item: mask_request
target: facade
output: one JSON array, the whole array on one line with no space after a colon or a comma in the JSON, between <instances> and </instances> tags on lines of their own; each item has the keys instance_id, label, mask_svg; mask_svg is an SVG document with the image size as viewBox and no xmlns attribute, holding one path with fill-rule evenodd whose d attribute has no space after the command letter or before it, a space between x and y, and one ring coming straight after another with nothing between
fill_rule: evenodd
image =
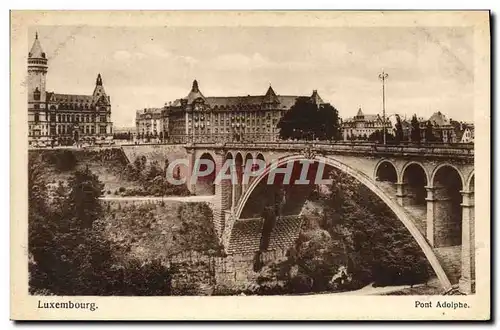
<instances>
[{"instance_id":1,"label":"facade","mask_svg":"<svg viewBox=\"0 0 500 330\"><path fill-rule=\"evenodd\" d=\"M165 105L163 117L165 127L167 127L169 141L175 143L200 142L209 141L213 142L244 141L250 142L259 141L276 141L280 135L277 125L283 114L291 108L298 96L291 96L277 95L271 86L264 95L231 96L215 97L205 97L202 93L196 80L192 83L192 89L186 97ZM317 104L323 103L317 91L313 91L312 95L308 96Z\"/></svg>"},{"instance_id":2,"label":"facade","mask_svg":"<svg viewBox=\"0 0 500 330\"><path fill-rule=\"evenodd\" d=\"M365 115L360 107L356 116L347 119L342 122L342 133L344 141L351 140L367 140L371 135L377 131L382 131L384 126L384 120L380 115L376 114L371 114ZM392 125L389 119L387 117L385 121L386 132L392 132Z\"/></svg>"},{"instance_id":3,"label":"facade","mask_svg":"<svg viewBox=\"0 0 500 330\"><path fill-rule=\"evenodd\" d=\"M144 108L144 109L136 111L136 138L141 139L159 138L161 139L167 135L165 129L169 125L164 125L165 119L164 112L164 108Z\"/></svg>"},{"instance_id":4,"label":"facade","mask_svg":"<svg viewBox=\"0 0 500 330\"><path fill-rule=\"evenodd\" d=\"M461 143L469 143L474 142L474 127L472 126L468 126L464 128L463 132L462 137L460 140Z\"/></svg>"},{"instance_id":5,"label":"facade","mask_svg":"<svg viewBox=\"0 0 500 330\"><path fill-rule=\"evenodd\" d=\"M94 91L91 95L74 95L51 92L46 91L46 77L48 70L48 61L46 55L43 51L37 35L28 56L28 120L29 136L28 140L30 146L72 145L76 143L88 143L92 144L111 143L113 139L112 135L111 108L110 97L106 95L103 85L102 76L98 74Z\"/></svg>"}]
</instances>

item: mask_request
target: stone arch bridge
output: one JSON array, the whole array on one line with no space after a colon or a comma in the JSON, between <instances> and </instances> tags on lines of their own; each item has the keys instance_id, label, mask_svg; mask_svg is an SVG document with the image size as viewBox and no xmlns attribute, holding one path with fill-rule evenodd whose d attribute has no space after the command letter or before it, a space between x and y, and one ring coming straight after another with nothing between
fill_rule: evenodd
<instances>
[{"instance_id":1,"label":"stone arch bridge","mask_svg":"<svg viewBox=\"0 0 500 330\"><path fill-rule=\"evenodd\" d=\"M189 161L187 177L189 181L193 174L192 170L203 158L215 162L215 171L188 187L194 194L214 194L214 225L228 253L258 251L262 242L263 220L261 216L262 210L272 197L279 184L266 184L270 175L282 175L279 170L292 164L294 179L299 179L298 175L306 162L313 164L310 173L317 174L319 166L335 168L353 177L367 187L385 203L406 227L422 249L445 290L458 286L461 292L473 293L475 280L474 217L474 150L472 145L405 145L401 146L339 143L297 143L282 142L270 143L189 144L185 146ZM312 185L297 185L287 191L287 201L282 208L281 216L274 225L267 243L267 248L289 248L299 233L300 223L296 222ZM219 183L215 178L228 160L232 167L229 172L234 171L236 180L223 179ZM248 162L255 164L258 160L266 166L257 170L252 166L253 175L246 182L243 178L243 171Z\"/></svg>"}]
</instances>

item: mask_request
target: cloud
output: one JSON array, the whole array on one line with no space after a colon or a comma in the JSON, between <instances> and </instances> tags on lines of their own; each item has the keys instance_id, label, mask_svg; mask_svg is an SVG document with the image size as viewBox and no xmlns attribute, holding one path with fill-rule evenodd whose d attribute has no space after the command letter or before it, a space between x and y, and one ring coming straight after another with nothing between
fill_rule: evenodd
<instances>
[{"instance_id":1,"label":"cloud","mask_svg":"<svg viewBox=\"0 0 500 330\"><path fill-rule=\"evenodd\" d=\"M273 63L259 53L255 53L249 56L239 53L231 53L229 54L224 54L216 57L211 60L209 65L215 69L224 70L251 70L270 66Z\"/></svg>"},{"instance_id":2,"label":"cloud","mask_svg":"<svg viewBox=\"0 0 500 330\"><path fill-rule=\"evenodd\" d=\"M119 50L115 52L114 51L113 58L116 60L120 61L124 61L128 60L132 57L130 53L127 51L123 50Z\"/></svg>"}]
</instances>

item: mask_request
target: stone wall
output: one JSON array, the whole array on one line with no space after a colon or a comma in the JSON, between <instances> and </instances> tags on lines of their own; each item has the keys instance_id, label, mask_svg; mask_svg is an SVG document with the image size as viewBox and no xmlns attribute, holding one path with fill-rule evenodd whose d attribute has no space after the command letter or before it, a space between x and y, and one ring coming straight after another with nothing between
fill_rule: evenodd
<instances>
[{"instance_id":1,"label":"stone wall","mask_svg":"<svg viewBox=\"0 0 500 330\"><path fill-rule=\"evenodd\" d=\"M260 273L254 271L254 266L257 256L253 253L237 254L229 255L225 257L215 256L209 256L196 251L186 251L172 256L165 261L168 266L175 271L172 280L172 290L175 295L211 295L216 284L222 284L229 285L235 288L243 290L247 288L250 283L254 283ZM276 250L261 253L258 257L260 258L260 264L263 266L286 257L286 250Z\"/></svg>"},{"instance_id":2,"label":"stone wall","mask_svg":"<svg viewBox=\"0 0 500 330\"><path fill-rule=\"evenodd\" d=\"M183 145L177 144L142 144L140 145L124 145L121 147L127 158L129 162L133 162L137 157L144 156L146 157L148 163L153 161L157 161L162 167L164 164L166 159L168 159L169 163L177 159L187 159L188 155L186 150ZM182 178L187 174L187 168L181 165L180 169Z\"/></svg>"}]
</instances>

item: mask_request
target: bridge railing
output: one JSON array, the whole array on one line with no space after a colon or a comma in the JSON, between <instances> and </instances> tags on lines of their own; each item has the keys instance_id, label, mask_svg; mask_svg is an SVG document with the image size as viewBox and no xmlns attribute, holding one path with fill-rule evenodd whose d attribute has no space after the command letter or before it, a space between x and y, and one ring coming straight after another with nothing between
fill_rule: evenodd
<instances>
[{"instance_id":1,"label":"bridge railing","mask_svg":"<svg viewBox=\"0 0 500 330\"><path fill-rule=\"evenodd\" d=\"M280 142L259 143L261 142L247 143L237 143L231 142L223 144L225 148L240 148L242 147L254 149L277 149L300 150L308 148L319 151L334 152L374 153L405 154L430 154L457 155L470 157L474 155L474 144L435 144L416 144L386 145L374 143L355 143L340 141L331 142L325 141L278 141Z\"/></svg>"}]
</instances>

